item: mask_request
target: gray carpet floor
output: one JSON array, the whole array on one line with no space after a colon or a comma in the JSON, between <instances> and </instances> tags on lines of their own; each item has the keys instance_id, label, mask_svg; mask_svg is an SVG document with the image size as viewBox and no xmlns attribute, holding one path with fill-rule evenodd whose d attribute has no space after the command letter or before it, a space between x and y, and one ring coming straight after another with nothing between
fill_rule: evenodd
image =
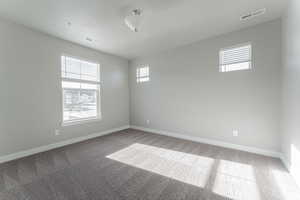
<instances>
[{"instance_id":1,"label":"gray carpet floor","mask_svg":"<svg viewBox=\"0 0 300 200\"><path fill-rule=\"evenodd\" d=\"M245 200L295 200L300 199L300 193L299 189L279 159L203 144L153 134L135 130L129 129L105 136L42 153L0 165L0 200L110 200L141 200L145 199L162 200L196 199L207 200L226 200L230 199Z\"/></svg>"}]
</instances>

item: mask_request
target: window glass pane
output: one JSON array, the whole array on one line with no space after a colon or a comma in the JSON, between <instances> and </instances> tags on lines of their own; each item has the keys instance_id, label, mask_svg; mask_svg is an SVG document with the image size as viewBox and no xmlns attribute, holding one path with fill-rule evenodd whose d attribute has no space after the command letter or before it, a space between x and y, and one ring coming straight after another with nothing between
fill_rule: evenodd
<instances>
[{"instance_id":1,"label":"window glass pane","mask_svg":"<svg viewBox=\"0 0 300 200\"><path fill-rule=\"evenodd\" d=\"M138 77L137 82L145 82L149 81L149 77L144 77L146 78L139 78Z\"/></svg>"},{"instance_id":2,"label":"window glass pane","mask_svg":"<svg viewBox=\"0 0 300 200\"><path fill-rule=\"evenodd\" d=\"M146 82L150 80L149 75L149 67L140 67L142 68L137 68L137 69L136 73L137 72L136 76L137 78L137 82Z\"/></svg>"},{"instance_id":3,"label":"window glass pane","mask_svg":"<svg viewBox=\"0 0 300 200\"><path fill-rule=\"evenodd\" d=\"M149 71L148 67L145 67L140 69L140 73L139 76L141 77L148 76L149 75Z\"/></svg>"},{"instance_id":4,"label":"window glass pane","mask_svg":"<svg viewBox=\"0 0 300 200\"><path fill-rule=\"evenodd\" d=\"M251 62L247 62L243 63L240 63L227 65L223 65L221 69L223 73L224 72L236 71L241 70L246 70L251 68Z\"/></svg>"},{"instance_id":5,"label":"window glass pane","mask_svg":"<svg viewBox=\"0 0 300 200\"><path fill-rule=\"evenodd\" d=\"M95 84L85 84L70 82L63 81L62 85L63 87L63 117L64 121L78 120L82 119L93 118L97 118L98 116L98 110L97 106L98 104L99 90L99 86Z\"/></svg>"}]
</instances>

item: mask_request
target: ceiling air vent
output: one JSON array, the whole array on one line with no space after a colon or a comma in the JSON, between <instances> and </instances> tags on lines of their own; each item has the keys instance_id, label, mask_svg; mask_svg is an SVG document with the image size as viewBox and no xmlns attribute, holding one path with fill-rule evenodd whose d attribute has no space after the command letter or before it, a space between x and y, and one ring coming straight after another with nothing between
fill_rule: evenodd
<instances>
[{"instance_id":1,"label":"ceiling air vent","mask_svg":"<svg viewBox=\"0 0 300 200\"><path fill-rule=\"evenodd\" d=\"M260 9L247 14L240 17L242 18L240 18L243 22L243 20L247 20L252 18L255 17L265 14L266 10L265 7L264 9Z\"/></svg>"}]
</instances>

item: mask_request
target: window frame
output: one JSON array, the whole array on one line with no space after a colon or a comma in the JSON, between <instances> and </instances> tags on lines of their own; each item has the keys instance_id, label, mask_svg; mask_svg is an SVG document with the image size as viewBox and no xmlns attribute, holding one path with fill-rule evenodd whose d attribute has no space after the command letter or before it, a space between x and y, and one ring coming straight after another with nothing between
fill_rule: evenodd
<instances>
[{"instance_id":1,"label":"window frame","mask_svg":"<svg viewBox=\"0 0 300 200\"><path fill-rule=\"evenodd\" d=\"M137 67L136 70L136 83L145 83L150 81L150 69L149 65L142 65L144 66ZM140 70L144 68L147 68L148 70L148 74L145 76L141 76L140 74ZM147 81L142 81L140 80L145 78L149 78L148 79Z\"/></svg>"},{"instance_id":2,"label":"window frame","mask_svg":"<svg viewBox=\"0 0 300 200\"><path fill-rule=\"evenodd\" d=\"M61 106L62 110L61 115L61 126L68 126L82 124L95 122L100 121L102 120L101 105L101 84L102 86L101 79L101 66L99 62L78 57L66 54L62 54L60 58L60 78L61 98ZM64 120L64 94L63 82L70 82L82 84L88 84L95 85L98 87L97 94L97 105L96 103L97 109L97 116L95 117L89 117L72 120ZM65 58L70 58L78 60L82 62L92 63L98 65L98 72L99 80L97 81L84 80L75 78L69 78L63 77L62 71L62 67L64 57Z\"/></svg>"},{"instance_id":3,"label":"window frame","mask_svg":"<svg viewBox=\"0 0 300 200\"><path fill-rule=\"evenodd\" d=\"M232 72L245 71L249 71L253 69L253 46L251 42L245 42L247 43L242 43L228 47L219 49L219 62L218 69L219 67L219 72L224 73ZM222 65L222 55L221 57L222 52L229 50L232 50L237 48L246 47L246 46L250 46L250 53L249 51L250 57L249 64L249 68L245 69L235 70L227 70L223 71L222 68L222 66L226 66L227 65ZM243 62L238 62L234 63L228 65L238 64L245 63Z\"/></svg>"}]
</instances>

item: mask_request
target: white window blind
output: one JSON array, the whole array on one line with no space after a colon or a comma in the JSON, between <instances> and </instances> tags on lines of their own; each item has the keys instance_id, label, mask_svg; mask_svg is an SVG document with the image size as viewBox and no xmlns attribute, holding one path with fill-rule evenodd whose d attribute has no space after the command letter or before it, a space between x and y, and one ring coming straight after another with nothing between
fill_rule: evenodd
<instances>
[{"instance_id":1,"label":"white window blind","mask_svg":"<svg viewBox=\"0 0 300 200\"><path fill-rule=\"evenodd\" d=\"M62 56L62 77L65 78L82 80L99 82L100 80L99 64L85 61L70 57L64 56Z\"/></svg>"},{"instance_id":2,"label":"white window blind","mask_svg":"<svg viewBox=\"0 0 300 200\"><path fill-rule=\"evenodd\" d=\"M150 80L149 71L149 67L147 66L145 67L143 67L137 68L136 75L137 81L138 83L142 82L146 82Z\"/></svg>"},{"instance_id":3,"label":"white window blind","mask_svg":"<svg viewBox=\"0 0 300 200\"><path fill-rule=\"evenodd\" d=\"M245 44L247 45L242 45L231 48L223 49L220 50L220 56L219 54L220 63L219 68L220 72L227 72L241 70L246 70L251 69L252 61L252 48L251 44Z\"/></svg>"},{"instance_id":4,"label":"white window blind","mask_svg":"<svg viewBox=\"0 0 300 200\"><path fill-rule=\"evenodd\" d=\"M100 110L100 66L99 64L82 60L66 56L62 56L61 59L62 63L61 68L62 81L63 111L63 124L65 124L95 119L101 119Z\"/></svg>"}]
</instances>

